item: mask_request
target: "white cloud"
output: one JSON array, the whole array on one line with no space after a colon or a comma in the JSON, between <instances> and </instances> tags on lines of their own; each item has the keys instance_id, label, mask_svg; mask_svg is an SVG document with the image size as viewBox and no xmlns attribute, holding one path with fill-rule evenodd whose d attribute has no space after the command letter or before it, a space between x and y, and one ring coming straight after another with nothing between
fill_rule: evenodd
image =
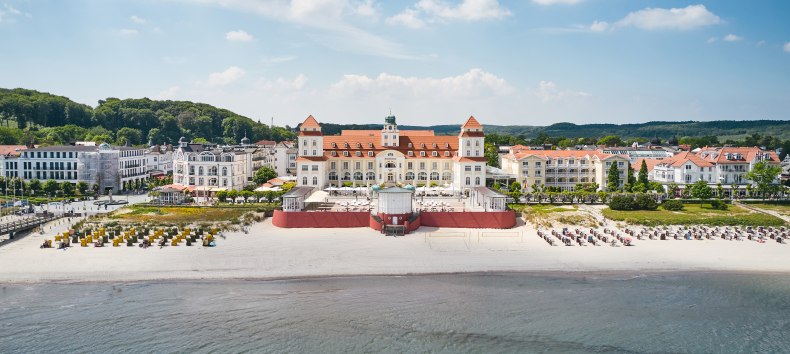
<instances>
[{"instance_id":1,"label":"white cloud","mask_svg":"<svg viewBox=\"0 0 790 354\"><path fill-rule=\"evenodd\" d=\"M358 15L364 17L374 18L378 18L379 14L379 10L372 0L366 0L361 2L360 2L353 8L353 12Z\"/></svg>"},{"instance_id":2,"label":"white cloud","mask_svg":"<svg viewBox=\"0 0 790 354\"><path fill-rule=\"evenodd\" d=\"M584 0L532 0L532 2L538 4L543 5L547 5L564 4L571 5L580 3Z\"/></svg>"},{"instance_id":3,"label":"white cloud","mask_svg":"<svg viewBox=\"0 0 790 354\"><path fill-rule=\"evenodd\" d=\"M122 29L119 31L119 35L120 35L123 37L134 37L138 35L139 34L138 30L134 29Z\"/></svg>"},{"instance_id":4,"label":"white cloud","mask_svg":"<svg viewBox=\"0 0 790 354\"><path fill-rule=\"evenodd\" d=\"M790 42L786 42L783 47L785 52L790 52Z\"/></svg>"},{"instance_id":5,"label":"white cloud","mask_svg":"<svg viewBox=\"0 0 790 354\"><path fill-rule=\"evenodd\" d=\"M130 18L131 21L137 24L145 24L148 22L147 20L142 18L135 15L132 15Z\"/></svg>"},{"instance_id":6,"label":"white cloud","mask_svg":"<svg viewBox=\"0 0 790 354\"><path fill-rule=\"evenodd\" d=\"M303 89L308 80L306 76L302 74L298 74L295 78L291 80L287 79L281 77L274 80L268 80L263 78L258 80L256 84L257 88L262 90L279 92L279 93L291 91L297 91Z\"/></svg>"},{"instance_id":7,"label":"white cloud","mask_svg":"<svg viewBox=\"0 0 790 354\"><path fill-rule=\"evenodd\" d=\"M407 54L401 45L361 29L353 25L346 20L345 15L360 13L359 5L364 9L360 11L365 14L364 5L364 0L355 1L349 0L309 0L273 1L245 0L195 0L197 4L220 7L240 12L256 14L263 17L277 21L296 24L305 28L305 32L319 44L338 51L400 59L416 59L414 55Z\"/></svg>"},{"instance_id":8,"label":"white cloud","mask_svg":"<svg viewBox=\"0 0 790 354\"><path fill-rule=\"evenodd\" d=\"M707 41L707 43L714 43L718 41L718 38L716 37L710 37Z\"/></svg>"},{"instance_id":9,"label":"white cloud","mask_svg":"<svg viewBox=\"0 0 790 354\"><path fill-rule=\"evenodd\" d=\"M754 45L758 47L763 47L766 43L766 41L765 40L761 40L759 41Z\"/></svg>"},{"instance_id":10,"label":"white cloud","mask_svg":"<svg viewBox=\"0 0 790 354\"><path fill-rule=\"evenodd\" d=\"M731 42L739 41L743 39L743 37L735 35L736 34L729 34L724 37L723 38L724 41Z\"/></svg>"},{"instance_id":11,"label":"white cloud","mask_svg":"<svg viewBox=\"0 0 790 354\"><path fill-rule=\"evenodd\" d=\"M552 81L540 81L538 89L535 93L543 102L553 101L571 97L587 97L591 95L586 92L580 91L564 90L559 88L557 84Z\"/></svg>"},{"instance_id":12,"label":"white cloud","mask_svg":"<svg viewBox=\"0 0 790 354\"><path fill-rule=\"evenodd\" d=\"M298 57L294 56L277 56L279 57L274 57L264 58L262 63L270 65L288 62L295 60Z\"/></svg>"},{"instance_id":13,"label":"white cloud","mask_svg":"<svg viewBox=\"0 0 790 354\"><path fill-rule=\"evenodd\" d=\"M458 5L453 5L443 0L420 0L416 4L389 18L386 22L394 24L401 24L413 28L417 28L424 27L425 23L429 23L444 22L450 20L475 21L486 20L495 20L504 18L513 14L510 11L499 4L498 0L462 0Z\"/></svg>"},{"instance_id":14,"label":"white cloud","mask_svg":"<svg viewBox=\"0 0 790 354\"><path fill-rule=\"evenodd\" d=\"M3 6L4 9L0 9L0 23L15 23L17 17L23 17L32 18L32 15L29 13L25 13L15 8L7 3L6 2Z\"/></svg>"},{"instance_id":15,"label":"white cloud","mask_svg":"<svg viewBox=\"0 0 790 354\"><path fill-rule=\"evenodd\" d=\"M199 83L200 85L208 87L214 87L225 86L236 81L241 78L245 75L245 71L237 66L232 66L221 72L215 72L210 74L208 80L203 83Z\"/></svg>"},{"instance_id":16,"label":"white cloud","mask_svg":"<svg viewBox=\"0 0 790 354\"><path fill-rule=\"evenodd\" d=\"M156 99L163 100L174 100L180 91L180 87L178 86L173 86L166 89L167 90L160 91L156 97Z\"/></svg>"},{"instance_id":17,"label":"white cloud","mask_svg":"<svg viewBox=\"0 0 790 354\"><path fill-rule=\"evenodd\" d=\"M355 96L366 95L381 96L395 98L413 98L422 99L426 97L449 98L462 98L473 99L510 94L514 90L505 80L480 69L472 69L460 75L442 78L420 77L407 77L382 73L373 78L363 75L350 74L344 75L342 79L331 86L331 91L338 94Z\"/></svg>"},{"instance_id":18,"label":"white cloud","mask_svg":"<svg viewBox=\"0 0 790 354\"><path fill-rule=\"evenodd\" d=\"M658 8L648 8L630 13L622 19L614 24L619 27L634 27L645 30L660 30L664 29L675 30L689 30L701 27L718 24L723 22L719 17L711 12L703 5L690 5L684 8L672 8L668 9Z\"/></svg>"},{"instance_id":19,"label":"white cloud","mask_svg":"<svg viewBox=\"0 0 790 354\"><path fill-rule=\"evenodd\" d=\"M398 24L403 25L410 28L420 28L425 27L425 22L419 18L419 12L413 9L408 8L401 12L391 17L387 18L387 23L394 24Z\"/></svg>"},{"instance_id":20,"label":"white cloud","mask_svg":"<svg viewBox=\"0 0 790 354\"><path fill-rule=\"evenodd\" d=\"M607 22L603 21L594 21L592 25L590 25L589 30L595 32L601 32L605 31L610 28L610 26Z\"/></svg>"},{"instance_id":21,"label":"white cloud","mask_svg":"<svg viewBox=\"0 0 790 354\"><path fill-rule=\"evenodd\" d=\"M236 31L231 31L226 33L226 39L230 41L234 41L247 42L251 41L255 38L244 30L238 30Z\"/></svg>"}]
</instances>

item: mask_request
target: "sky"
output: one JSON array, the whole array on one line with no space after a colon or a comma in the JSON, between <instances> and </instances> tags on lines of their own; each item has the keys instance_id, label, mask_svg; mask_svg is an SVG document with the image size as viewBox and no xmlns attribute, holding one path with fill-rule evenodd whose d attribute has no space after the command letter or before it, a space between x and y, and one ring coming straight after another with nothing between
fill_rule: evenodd
<instances>
[{"instance_id":1,"label":"sky","mask_svg":"<svg viewBox=\"0 0 790 354\"><path fill-rule=\"evenodd\" d=\"M652 121L790 119L790 1L561 0L115 0L0 0L0 88L21 87L58 94L92 106L105 97L189 100L212 104L266 123L295 126L311 114L322 123L381 123L391 110L401 125L460 124L472 114L484 124L511 125L547 125L559 122L588 123L637 123Z\"/></svg>"}]
</instances>

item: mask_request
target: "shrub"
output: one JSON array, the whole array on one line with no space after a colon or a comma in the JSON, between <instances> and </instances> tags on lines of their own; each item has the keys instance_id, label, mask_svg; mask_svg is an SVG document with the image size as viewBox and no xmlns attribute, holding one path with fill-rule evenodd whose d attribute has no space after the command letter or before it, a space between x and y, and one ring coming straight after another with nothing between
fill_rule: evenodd
<instances>
[{"instance_id":1,"label":"shrub","mask_svg":"<svg viewBox=\"0 0 790 354\"><path fill-rule=\"evenodd\" d=\"M613 210L635 210L635 205L634 200L631 196L625 195L613 195L609 203L609 208Z\"/></svg>"},{"instance_id":2,"label":"shrub","mask_svg":"<svg viewBox=\"0 0 790 354\"><path fill-rule=\"evenodd\" d=\"M684 205L682 201L678 200L666 200L661 206L664 210L673 211L680 211L684 209Z\"/></svg>"},{"instance_id":3,"label":"shrub","mask_svg":"<svg viewBox=\"0 0 790 354\"><path fill-rule=\"evenodd\" d=\"M655 199L651 196L644 193L640 193L636 195L634 200L634 204L635 209L640 210L657 210L658 204Z\"/></svg>"},{"instance_id":4,"label":"shrub","mask_svg":"<svg viewBox=\"0 0 790 354\"><path fill-rule=\"evenodd\" d=\"M713 209L722 210L727 210L728 208L727 204L721 200L715 199L716 200L711 200L711 206Z\"/></svg>"}]
</instances>

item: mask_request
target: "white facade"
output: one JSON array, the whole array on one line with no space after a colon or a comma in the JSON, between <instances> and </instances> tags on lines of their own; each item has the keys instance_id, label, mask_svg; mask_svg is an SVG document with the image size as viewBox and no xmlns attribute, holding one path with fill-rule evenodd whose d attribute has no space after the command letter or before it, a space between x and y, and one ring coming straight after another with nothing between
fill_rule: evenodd
<instances>
[{"instance_id":1,"label":"white facade","mask_svg":"<svg viewBox=\"0 0 790 354\"><path fill-rule=\"evenodd\" d=\"M242 190L251 180L255 172L252 168L252 152L245 147L216 147L199 144L189 144L183 137L179 143L178 149L173 154L173 183L199 190L215 192L221 190Z\"/></svg>"}]
</instances>

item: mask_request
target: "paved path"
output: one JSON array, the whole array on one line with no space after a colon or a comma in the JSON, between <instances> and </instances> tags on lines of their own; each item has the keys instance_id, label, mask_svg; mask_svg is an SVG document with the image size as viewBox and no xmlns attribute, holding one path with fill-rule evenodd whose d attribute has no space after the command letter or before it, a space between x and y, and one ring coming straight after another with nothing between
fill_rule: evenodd
<instances>
[{"instance_id":1,"label":"paved path","mask_svg":"<svg viewBox=\"0 0 790 354\"><path fill-rule=\"evenodd\" d=\"M734 200L733 204L744 208L750 210L766 214L777 217L783 220L787 223L790 223L790 217L781 214L775 211L766 209L759 208L753 205L749 204L742 203Z\"/></svg>"}]
</instances>

